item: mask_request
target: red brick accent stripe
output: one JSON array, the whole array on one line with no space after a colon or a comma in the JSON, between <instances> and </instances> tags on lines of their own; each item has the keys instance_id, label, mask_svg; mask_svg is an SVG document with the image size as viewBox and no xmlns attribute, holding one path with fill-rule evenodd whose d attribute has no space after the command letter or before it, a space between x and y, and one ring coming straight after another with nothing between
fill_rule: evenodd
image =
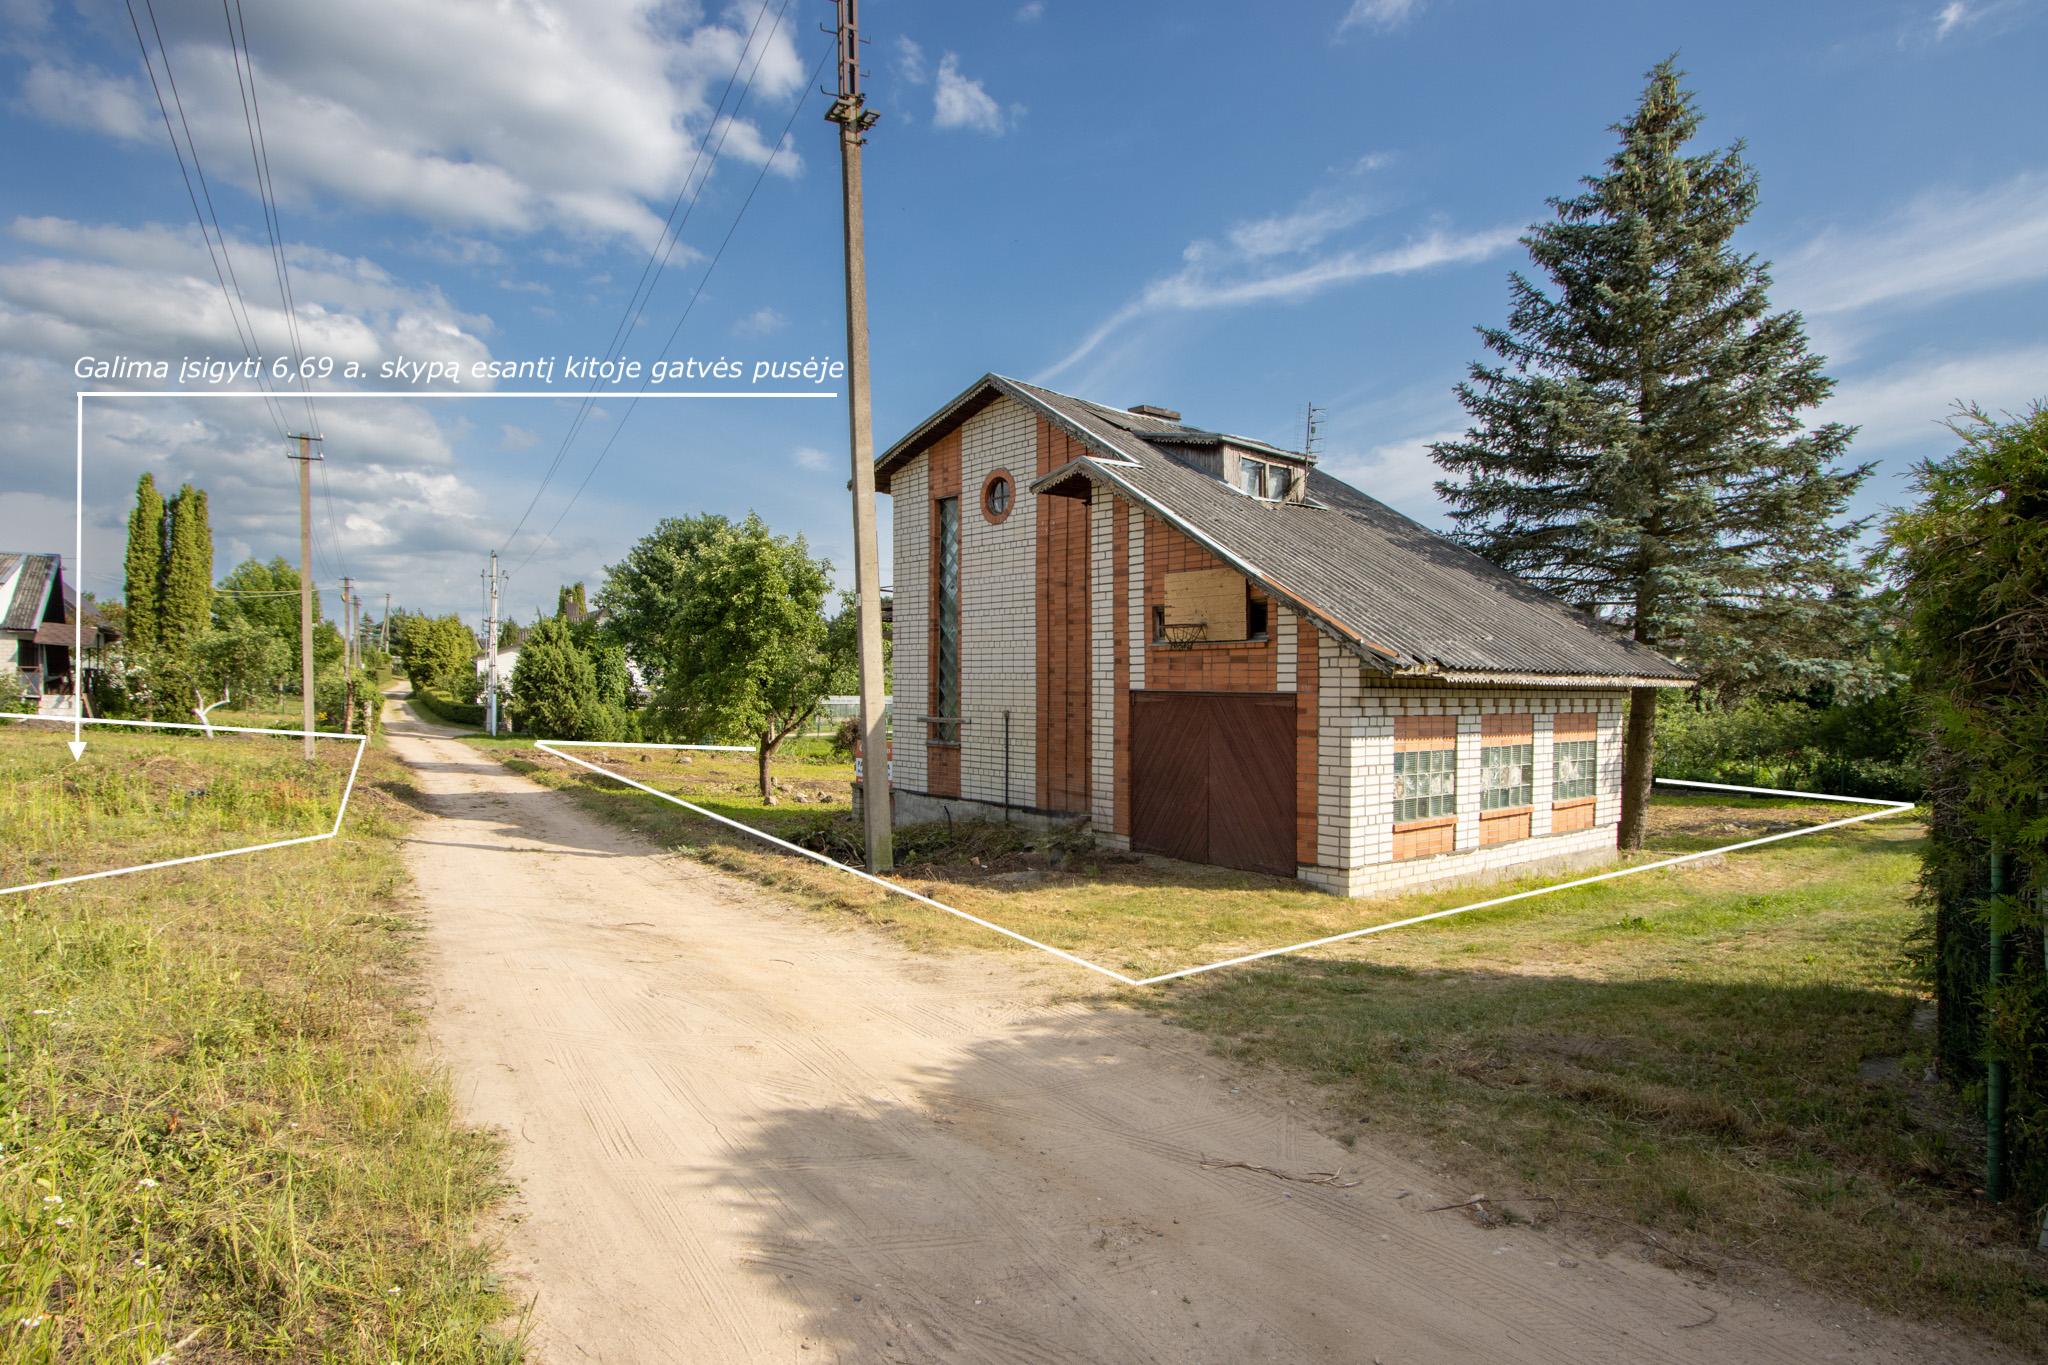
<instances>
[{"instance_id":1,"label":"red brick accent stripe","mask_svg":"<svg viewBox=\"0 0 2048 1365\"><path fill-rule=\"evenodd\" d=\"M1090 712L1089 503L1075 498L1043 496L1037 501L1036 586L1037 806L1049 810L1084 814L1089 807ZM1041 418L1037 422L1038 474L1045 475L1082 452L1080 445Z\"/></svg>"},{"instance_id":2,"label":"red brick accent stripe","mask_svg":"<svg viewBox=\"0 0 2048 1365\"><path fill-rule=\"evenodd\" d=\"M1130 765L1129 736L1131 720L1129 603L1131 590L1128 553L1130 505L1119 497L1114 504L1112 516L1113 607L1114 615L1113 771L1114 833L1130 835Z\"/></svg>"},{"instance_id":3,"label":"red brick accent stripe","mask_svg":"<svg viewBox=\"0 0 2048 1365\"><path fill-rule=\"evenodd\" d=\"M1305 619L1294 619L1296 667L1296 858L1299 865L1312 866L1318 862L1318 733L1319 721L1318 698L1321 685L1319 635Z\"/></svg>"}]
</instances>

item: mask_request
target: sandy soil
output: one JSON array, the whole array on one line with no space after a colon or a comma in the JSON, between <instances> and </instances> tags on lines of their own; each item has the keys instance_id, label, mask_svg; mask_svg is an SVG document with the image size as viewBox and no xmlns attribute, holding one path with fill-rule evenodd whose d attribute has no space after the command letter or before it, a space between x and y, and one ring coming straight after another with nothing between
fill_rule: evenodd
<instances>
[{"instance_id":1,"label":"sandy soil","mask_svg":"<svg viewBox=\"0 0 2048 1365\"><path fill-rule=\"evenodd\" d=\"M1472 1195L1382 1151L1346 1149L1315 1131L1299 1093L1225 1068L1189 1033L1055 992L1093 989L1070 975L1007 955L913 956L876 934L833 928L776 903L761 890L665 855L397 711L391 737L435 813L418 828L410 853L435 953L434 1033L471 1119L503 1128L520 1194L504 1235L507 1267L534 1298L534 1353L545 1362L1300 1362L1897 1361L1962 1359L1958 1343L1801 1296L1733 1292L1658 1268L1627 1249L1604 1257L1525 1228L1485 1230L1447 1206ZM1344 1176L1351 1188L1295 1182L1205 1159Z\"/></svg>"}]
</instances>

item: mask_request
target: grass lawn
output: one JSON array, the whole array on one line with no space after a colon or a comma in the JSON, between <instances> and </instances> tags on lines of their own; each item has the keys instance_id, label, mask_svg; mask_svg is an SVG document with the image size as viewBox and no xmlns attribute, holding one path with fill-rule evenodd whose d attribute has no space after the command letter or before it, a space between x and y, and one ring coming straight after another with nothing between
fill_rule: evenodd
<instances>
[{"instance_id":1,"label":"grass lawn","mask_svg":"<svg viewBox=\"0 0 2048 1365\"><path fill-rule=\"evenodd\" d=\"M1975 1193L1982 1130L1945 1084L1929 1080L1929 1012L1907 961L1922 824L1904 815L1388 933L1322 951L1125 993L1127 1001L1207 1035L1223 1054L1276 1066L1319 1085L1330 1131L1404 1146L1488 1200L1462 1217L1545 1221L1594 1247L1645 1233L1655 1256L1735 1278L1752 1265L1778 1266L1812 1285L1900 1315L1961 1325L2038 1352L2048 1343L2048 1282L2019 1212L1990 1210ZM901 880L941 900L1125 971L1155 971L1382 922L1548 880L1351 902L1264 877L1104 853L1058 838L1032 846L1011 830L966 827L901 832ZM765 883L814 908L883 925L916 947L1028 950L513 744L493 745L503 761L699 859ZM844 812L850 767L788 762L775 769L795 799L764 809L746 755L681 757L624 750L585 755L730 816L853 860L858 836ZM1856 807L1710 794L1659 795L1650 839L1658 854L1693 851L1840 817Z\"/></svg>"},{"instance_id":2,"label":"grass lawn","mask_svg":"<svg viewBox=\"0 0 2048 1365\"><path fill-rule=\"evenodd\" d=\"M402 789L403 770L377 749L367 755L342 836L330 841L0 899L0 1028L8 1061L0 1080L0 1361L514 1361L519 1350L496 1325L512 1310L496 1288L478 1224L503 1190L494 1140L458 1125L446 1082L419 1057L415 926L406 908L399 841L410 812L383 788ZM293 741L93 732L85 760L72 765L61 731L0 727L0 858L8 884L49 869L87 870L324 829L332 822L347 744L307 774Z\"/></svg>"}]
</instances>

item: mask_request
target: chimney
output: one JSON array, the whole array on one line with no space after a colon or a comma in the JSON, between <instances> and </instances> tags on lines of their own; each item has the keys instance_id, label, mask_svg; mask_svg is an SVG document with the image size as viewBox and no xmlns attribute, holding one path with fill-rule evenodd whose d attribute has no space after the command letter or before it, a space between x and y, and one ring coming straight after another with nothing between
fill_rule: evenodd
<instances>
[{"instance_id":1,"label":"chimney","mask_svg":"<svg viewBox=\"0 0 2048 1365\"><path fill-rule=\"evenodd\" d=\"M1179 411L1161 406L1146 404L1131 405L1127 410L1132 413L1173 422L1181 422L1182 415Z\"/></svg>"}]
</instances>

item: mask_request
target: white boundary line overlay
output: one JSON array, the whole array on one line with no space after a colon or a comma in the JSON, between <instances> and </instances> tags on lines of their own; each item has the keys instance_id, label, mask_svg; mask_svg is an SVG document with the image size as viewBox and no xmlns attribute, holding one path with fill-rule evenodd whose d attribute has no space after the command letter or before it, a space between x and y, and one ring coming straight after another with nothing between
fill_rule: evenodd
<instances>
[{"instance_id":1,"label":"white boundary line overlay","mask_svg":"<svg viewBox=\"0 0 2048 1365\"><path fill-rule=\"evenodd\" d=\"M631 743L539 739L532 747L791 852L850 874L879 887L1027 945L1128 986L1145 987L1285 955L1290 955L1397 929L1625 877L1678 866L1726 854L1914 810L1915 802L1662 778L1652 780L1665 786L1873 806L1878 808L1831 821L1653 861L1388 922L1138 979L933 899L899 883L809 849L563 751L570 748L681 750L753 753L749 746Z\"/></svg>"},{"instance_id":2,"label":"white boundary line overlay","mask_svg":"<svg viewBox=\"0 0 2048 1365\"><path fill-rule=\"evenodd\" d=\"M302 738L357 739L359 743L333 829L323 834L9 887L0 888L0 896L129 873L331 839L340 830L368 737L328 732L86 717L81 700L74 694L70 748L73 762L79 761L87 745L83 738L84 724L113 724L156 729L203 730L207 733L250 733ZM85 448L85 407L88 399L106 400L172 398L195 399L262 399L266 390L75 390L75 498L73 575L77 582L81 605L74 623L73 671L75 691L84 675L83 622L83 495ZM548 390L407 390L309 390L305 396L331 400L580 399L586 395ZM837 399L839 391L693 390L643 391L628 397L660 399ZM4 713L0 720L62 722L65 717Z\"/></svg>"},{"instance_id":3,"label":"white boundary line overlay","mask_svg":"<svg viewBox=\"0 0 2048 1365\"><path fill-rule=\"evenodd\" d=\"M336 837L340 833L369 736L333 732L271 729L129 719L0 713L0 720L31 723L86 724L204 732L208 734L252 734L278 737L353 740L357 745L333 825L325 832L216 852L205 853L0 888L0 897L128 874L324 841Z\"/></svg>"},{"instance_id":4,"label":"white boundary line overlay","mask_svg":"<svg viewBox=\"0 0 2048 1365\"><path fill-rule=\"evenodd\" d=\"M84 674L83 625L83 539L84 421L86 399L111 400L143 398L262 399L271 392L261 388L255 391L231 389L105 390L75 390L76 458L73 574L77 582L81 605L75 622L73 660L75 690ZM305 390L305 397L323 400L403 399L434 400L502 398L513 399L580 399L587 396L549 390ZM838 391L811 390L797 391L707 390L650 391L646 387L629 398L682 399L837 399ZM82 755L85 745L81 724L74 724L70 745L74 762ZM74 696L76 719L83 722L83 704Z\"/></svg>"}]
</instances>

